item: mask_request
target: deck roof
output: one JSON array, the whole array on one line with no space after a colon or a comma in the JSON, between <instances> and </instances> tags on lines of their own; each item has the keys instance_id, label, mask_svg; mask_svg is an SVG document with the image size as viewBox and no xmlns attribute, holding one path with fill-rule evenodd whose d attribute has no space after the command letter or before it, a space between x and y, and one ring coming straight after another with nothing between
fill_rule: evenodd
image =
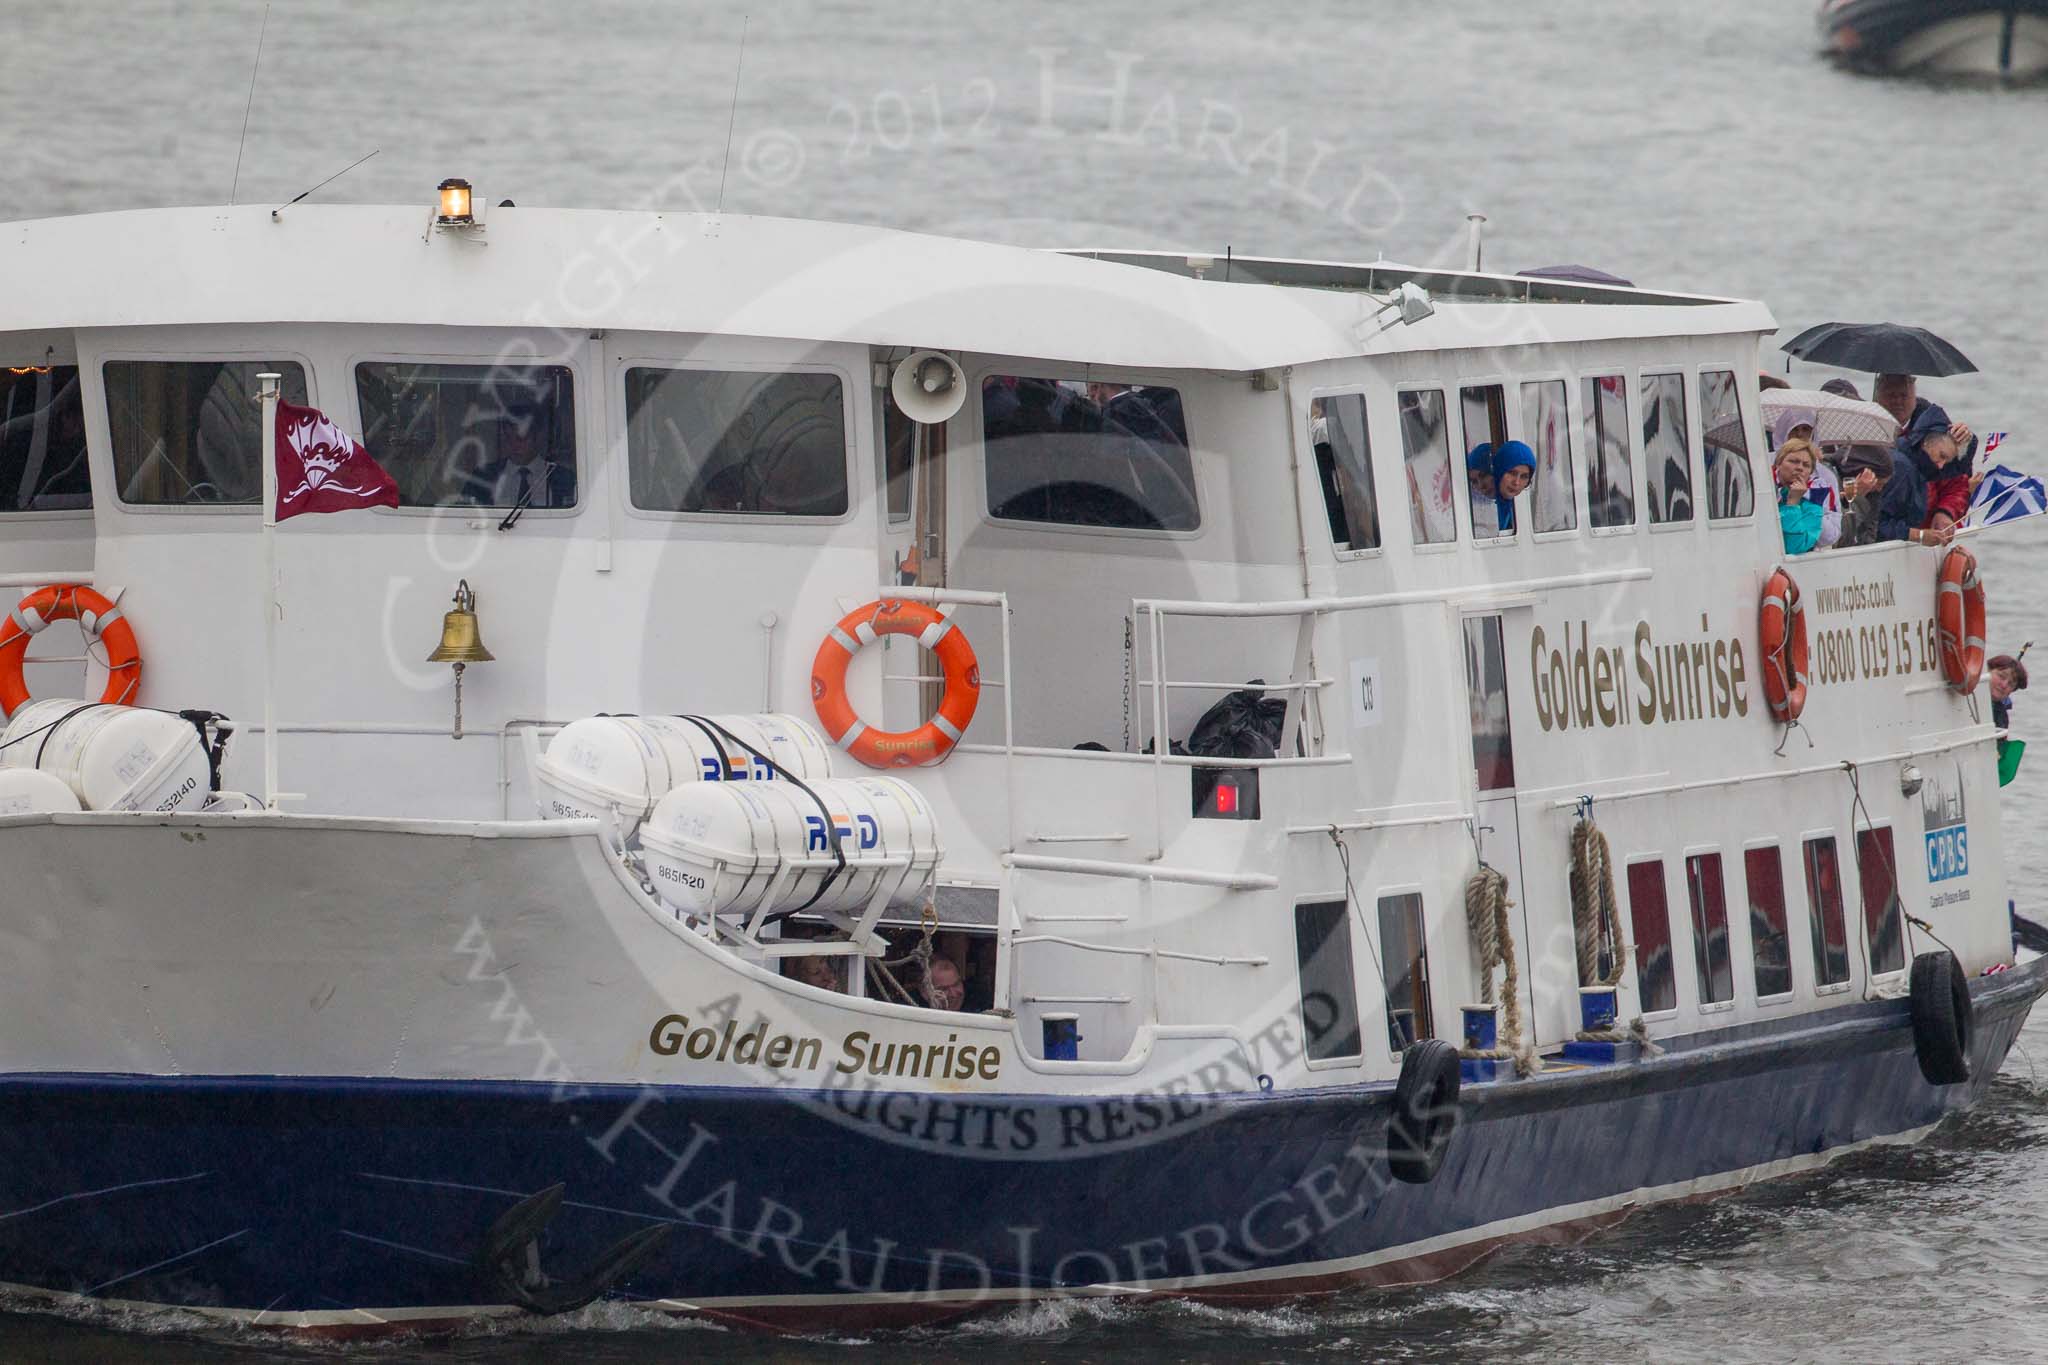
<instances>
[{"instance_id":1,"label":"deck roof","mask_svg":"<svg viewBox=\"0 0 2048 1365\"><path fill-rule=\"evenodd\" d=\"M1399 267L1263 260L1232 261L1231 279L1196 278L1186 256L1042 251L865 226L739 215L532 208L490 208L483 232L430 231L426 206L296 205L275 218L267 205L140 210L0 224L0 330L282 322L496 326L710 333L953 350L1129 367L1241 372L1357 355L1607 338L1764 333L1776 326L1761 304ZM1435 317L1377 332L1377 303L1364 291L1388 289L1410 278L1438 296ZM1515 307L1514 326L1503 327L1502 306Z\"/></svg>"}]
</instances>

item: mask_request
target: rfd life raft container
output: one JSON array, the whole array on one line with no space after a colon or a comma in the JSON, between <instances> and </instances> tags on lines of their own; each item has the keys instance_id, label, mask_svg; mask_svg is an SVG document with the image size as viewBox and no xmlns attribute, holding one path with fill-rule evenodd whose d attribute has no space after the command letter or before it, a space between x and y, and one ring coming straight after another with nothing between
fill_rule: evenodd
<instances>
[{"instance_id":1,"label":"rfd life raft container","mask_svg":"<svg viewBox=\"0 0 2048 1365\"><path fill-rule=\"evenodd\" d=\"M72 789L58 778L34 769L0 769L0 817L79 812L81 805Z\"/></svg>"},{"instance_id":2,"label":"rfd life raft container","mask_svg":"<svg viewBox=\"0 0 2048 1365\"><path fill-rule=\"evenodd\" d=\"M830 777L831 751L815 728L795 717L776 713L689 718L670 716L601 716L575 721L556 734L537 763L538 801L543 818L603 818L616 811L630 826L646 819L662 796L686 784L775 780L777 769L806 781ZM748 746L772 763L748 753Z\"/></svg>"},{"instance_id":3,"label":"rfd life raft container","mask_svg":"<svg viewBox=\"0 0 2048 1365\"><path fill-rule=\"evenodd\" d=\"M845 911L863 909L878 895L891 904L915 904L942 856L933 810L916 788L897 778L874 776L797 783L699 784L679 788L662 798L640 835L648 875L662 901L680 913L693 916L796 910ZM833 831L845 865L833 853Z\"/></svg>"},{"instance_id":4,"label":"rfd life raft container","mask_svg":"<svg viewBox=\"0 0 2048 1365\"><path fill-rule=\"evenodd\" d=\"M203 807L211 793L211 766L195 726L175 714L150 709L63 699L30 702L14 714L0 738L0 764L10 769L34 769L63 781L86 810L168 812Z\"/></svg>"}]
</instances>

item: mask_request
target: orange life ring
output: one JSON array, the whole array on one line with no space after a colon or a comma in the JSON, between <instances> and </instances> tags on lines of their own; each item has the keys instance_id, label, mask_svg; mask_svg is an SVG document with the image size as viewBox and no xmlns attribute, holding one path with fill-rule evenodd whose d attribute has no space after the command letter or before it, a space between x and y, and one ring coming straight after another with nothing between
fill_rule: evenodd
<instances>
[{"instance_id":1,"label":"orange life ring","mask_svg":"<svg viewBox=\"0 0 2048 1365\"><path fill-rule=\"evenodd\" d=\"M815 712L831 740L862 763L877 768L924 766L941 762L963 736L977 709L981 683L978 661L964 633L932 607L916 601L892 600L871 602L843 616L822 641L814 662L811 686ZM916 730L905 732L880 732L858 718L846 694L846 670L857 650L884 635L908 635L936 654L943 671L944 689L937 715Z\"/></svg>"},{"instance_id":2,"label":"orange life ring","mask_svg":"<svg viewBox=\"0 0 2048 1365\"><path fill-rule=\"evenodd\" d=\"M1942 675L1952 689L1963 696L1973 693L1980 682L1985 660L1986 607L1984 590L1975 555L1965 546L1952 546L1945 554L1939 567L1936 611L1939 661Z\"/></svg>"},{"instance_id":3,"label":"orange life ring","mask_svg":"<svg viewBox=\"0 0 2048 1365\"><path fill-rule=\"evenodd\" d=\"M1808 684L1808 633L1799 588L1786 570L1779 567L1765 582L1760 600L1759 623L1763 661L1762 686L1773 719L1788 724L1799 719L1806 700Z\"/></svg>"},{"instance_id":4,"label":"orange life ring","mask_svg":"<svg viewBox=\"0 0 2048 1365\"><path fill-rule=\"evenodd\" d=\"M77 620L86 637L89 650L95 642L105 649L108 678L99 701L104 704L127 704L133 702L140 687L141 659L133 629L116 604L85 585L57 584L39 588L23 599L0 626L0 712L10 716L31 698L24 675L29 640L54 621Z\"/></svg>"}]
</instances>

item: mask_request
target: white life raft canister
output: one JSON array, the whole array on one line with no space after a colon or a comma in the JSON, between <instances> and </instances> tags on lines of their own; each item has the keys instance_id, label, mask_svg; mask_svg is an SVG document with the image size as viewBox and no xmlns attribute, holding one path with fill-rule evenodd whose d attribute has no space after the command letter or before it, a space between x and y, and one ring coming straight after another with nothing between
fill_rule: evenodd
<instances>
[{"instance_id":1,"label":"white life raft canister","mask_svg":"<svg viewBox=\"0 0 2048 1365\"><path fill-rule=\"evenodd\" d=\"M721 728L805 782L830 777L831 749L811 725L789 714L704 716L709 726L675 716L601 716L574 721L555 735L537 764L541 815L550 819L600 817L616 809L629 823L644 820L664 795L686 784L773 780L774 769L716 733Z\"/></svg>"},{"instance_id":2,"label":"white life raft canister","mask_svg":"<svg viewBox=\"0 0 2048 1365\"><path fill-rule=\"evenodd\" d=\"M916 788L896 777L874 776L805 782L808 793L793 783L699 784L679 788L662 798L640 835L647 870L660 898L677 912L695 916L799 908L842 911L863 909L879 891L891 903L914 903L942 857L933 810ZM846 866L839 870L825 821L829 813Z\"/></svg>"},{"instance_id":3,"label":"white life raft canister","mask_svg":"<svg viewBox=\"0 0 2048 1365\"><path fill-rule=\"evenodd\" d=\"M81 809L80 802L69 786L57 778L45 773L30 769L0 769L0 817L35 814L75 813Z\"/></svg>"},{"instance_id":4,"label":"white life raft canister","mask_svg":"<svg viewBox=\"0 0 2048 1365\"><path fill-rule=\"evenodd\" d=\"M210 763L194 726L177 715L152 709L61 699L33 701L16 712L0 736L0 764L10 769L34 769L63 781L86 810L167 812L200 808L210 796Z\"/></svg>"}]
</instances>

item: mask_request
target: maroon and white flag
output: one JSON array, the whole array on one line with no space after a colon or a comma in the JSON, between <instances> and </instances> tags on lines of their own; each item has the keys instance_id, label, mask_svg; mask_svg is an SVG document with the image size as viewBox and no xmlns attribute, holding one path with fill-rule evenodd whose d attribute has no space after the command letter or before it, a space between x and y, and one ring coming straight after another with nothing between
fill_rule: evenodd
<instances>
[{"instance_id":1,"label":"maroon and white flag","mask_svg":"<svg viewBox=\"0 0 2048 1365\"><path fill-rule=\"evenodd\" d=\"M277 495L276 520L280 522L303 513L324 513L371 506L399 506L400 496L396 483L360 443L356 442L316 409L301 407L280 400L277 404L275 454Z\"/></svg>"}]
</instances>

